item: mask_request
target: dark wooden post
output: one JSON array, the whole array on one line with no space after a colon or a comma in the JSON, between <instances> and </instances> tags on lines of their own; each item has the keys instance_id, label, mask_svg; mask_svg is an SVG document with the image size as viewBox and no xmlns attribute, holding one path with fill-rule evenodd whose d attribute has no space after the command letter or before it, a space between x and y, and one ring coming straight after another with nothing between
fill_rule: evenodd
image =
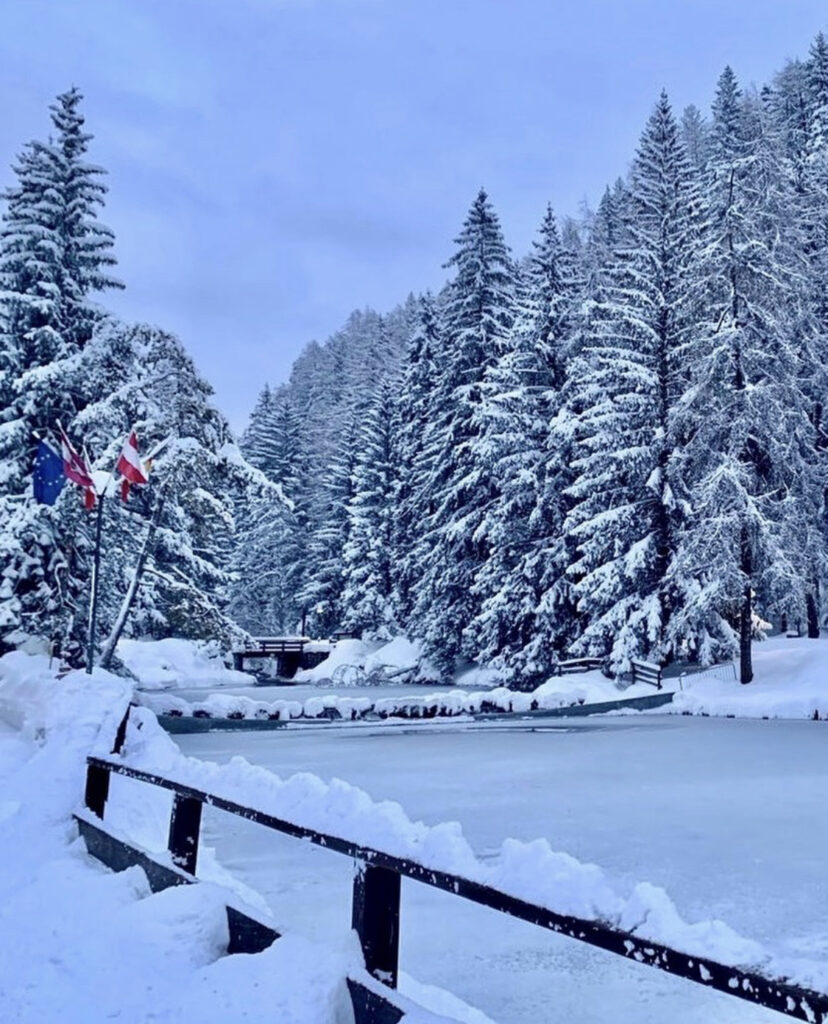
<instances>
[{"instance_id":1,"label":"dark wooden post","mask_svg":"<svg viewBox=\"0 0 828 1024\"><path fill-rule=\"evenodd\" d=\"M105 495L101 493L98 497L92 572L90 584L90 597L86 665L86 672L91 674L94 666L94 650L97 627L97 615L100 569L101 543Z\"/></svg>"},{"instance_id":2,"label":"dark wooden post","mask_svg":"<svg viewBox=\"0 0 828 1024\"><path fill-rule=\"evenodd\" d=\"M110 774L108 769L95 765L88 765L85 790L85 803L88 809L99 818L103 820L105 805L109 794Z\"/></svg>"},{"instance_id":3,"label":"dark wooden post","mask_svg":"<svg viewBox=\"0 0 828 1024\"><path fill-rule=\"evenodd\" d=\"M401 878L399 874L385 868L370 866L357 860L353 888L352 926L358 934L363 952L367 971L380 981L392 988L397 987L398 969L400 903Z\"/></svg>"},{"instance_id":4,"label":"dark wooden post","mask_svg":"<svg viewBox=\"0 0 828 1024\"><path fill-rule=\"evenodd\" d=\"M168 845L174 864L194 876L196 869L202 807L201 801L175 794L171 814Z\"/></svg>"}]
</instances>

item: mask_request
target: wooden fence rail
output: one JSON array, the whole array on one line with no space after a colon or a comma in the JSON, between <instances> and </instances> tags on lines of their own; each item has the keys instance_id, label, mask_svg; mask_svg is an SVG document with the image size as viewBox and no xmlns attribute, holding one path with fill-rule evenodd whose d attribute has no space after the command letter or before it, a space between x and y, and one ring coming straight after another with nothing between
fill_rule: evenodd
<instances>
[{"instance_id":1,"label":"wooden fence rail","mask_svg":"<svg viewBox=\"0 0 828 1024\"><path fill-rule=\"evenodd\" d=\"M193 881L197 860L201 813L204 804L347 856L355 861L352 910L352 924L362 945L367 971L390 991L397 986L401 879L406 877L615 954L812 1024L828 1024L828 995L789 982L679 951L605 923L559 913L459 875L443 872L343 838L318 831L161 776L128 766L119 760L91 757L87 759L86 805L92 814L103 820L111 772L174 792L168 849L184 880ZM358 1024L395 1024L404 1014L393 1003L349 979ZM106 845L100 841L103 832L96 828L90 833L96 845L93 852L107 860ZM120 848L111 858L123 867L125 843L110 837ZM135 849L136 863L147 855Z\"/></svg>"},{"instance_id":2,"label":"wooden fence rail","mask_svg":"<svg viewBox=\"0 0 828 1024\"><path fill-rule=\"evenodd\" d=\"M653 663L640 660L632 660L631 665L632 683L646 683L655 686L659 691L662 687L662 670L660 666Z\"/></svg>"}]
</instances>

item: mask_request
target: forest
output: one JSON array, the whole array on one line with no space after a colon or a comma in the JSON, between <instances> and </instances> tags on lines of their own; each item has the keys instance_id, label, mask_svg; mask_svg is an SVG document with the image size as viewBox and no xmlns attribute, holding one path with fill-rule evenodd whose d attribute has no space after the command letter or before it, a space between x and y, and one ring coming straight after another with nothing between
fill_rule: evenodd
<instances>
[{"instance_id":1,"label":"forest","mask_svg":"<svg viewBox=\"0 0 828 1024\"><path fill-rule=\"evenodd\" d=\"M99 294L118 287L113 233L99 220L106 193L103 171L86 159L90 144L76 88L58 97L51 109L52 135L23 147L6 192L0 243L0 649L40 636L59 640L70 658L81 658L91 554L91 520L71 487L51 506L33 501L31 479L37 441L61 422L101 469L111 467L124 434L134 425L147 448L166 439L147 486L124 504L109 501L103 554L102 631L110 629L129 582L138 544L163 486L163 515L129 628L134 636L207 638L344 631L372 638L409 637L445 677L463 660L493 666L522 683L543 680L566 656L601 656L618 672L634 658L707 664L741 655L743 682L750 678L750 643L771 625L820 635L828 564L826 379L828 345L828 40L818 34L805 60L791 61L763 89L743 88L729 67L719 77L711 110L674 112L666 92L657 97L628 171L607 188L595 209L559 219L547 208L529 254L512 253L486 190L475 195L445 264L449 280L437 293L411 294L388 314L360 308L329 340L309 343L286 382L264 388L238 443L179 339L159 328L122 322L98 303Z\"/></svg>"}]
</instances>

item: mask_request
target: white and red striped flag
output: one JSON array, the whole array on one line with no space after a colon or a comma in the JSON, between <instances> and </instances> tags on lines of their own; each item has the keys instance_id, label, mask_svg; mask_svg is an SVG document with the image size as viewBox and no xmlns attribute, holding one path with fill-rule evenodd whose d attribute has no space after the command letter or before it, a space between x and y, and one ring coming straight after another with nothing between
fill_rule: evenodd
<instances>
[{"instance_id":1,"label":"white and red striped flag","mask_svg":"<svg viewBox=\"0 0 828 1024\"><path fill-rule=\"evenodd\" d=\"M130 486L147 483L148 479L146 467L142 461L138 449L137 435L134 427L130 432L123 446L115 468L122 478L121 485L122 500L126 501L128 497Z\"/></svg>"},{"instance_id":2,"label":"white and red striped flag","mask_svg":"<svg viewBox=\"0 0 828 1024\"><path fill-rule=\"evenodd\" d=\"M83 456L76 451L62 427L58 423L61 446L61 451L65 476L84 490L84 502L87 509L93 508L96 500L95 485L91 475L91 469Z\"/></svg>"}]
</instances>

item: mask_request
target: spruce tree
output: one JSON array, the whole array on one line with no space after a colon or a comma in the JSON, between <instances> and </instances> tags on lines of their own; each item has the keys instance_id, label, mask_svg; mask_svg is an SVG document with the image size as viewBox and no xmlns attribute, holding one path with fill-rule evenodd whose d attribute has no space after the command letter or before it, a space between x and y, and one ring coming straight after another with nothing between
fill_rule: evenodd
<instances>
[{"instance_id":1,"label":"spruce tree","mask_svg":"<svg viewBox=\"0 0 828 1024\"><path fill-rule=\"evenodd\" d=\"M692 262L695 251L693 212L697 205L694 180L667 97L662 93L642 136L631 174L630 191L629 245L619 250L609 270L605 294L599 295L592 330L574 366L575 399L581 411L577 432L578 455L574 464L578 476L568 491L574 503L565 526L578 545L578 557L569 570L576 584L578 610L585 624L575 649L592 654L609 654L614 666L625 670L633 657L647 656L660 661L672 653L667 631L677 597L669 578L677 546L676 529L683 513L682 483L674 468L674 455L681 442L674 421L674 409L680 396L683 370L680 356L692 307Z\"/></svg>"},{"instance_id":2,"label":"spruce tree","mask_svg":"<svg viewBox=\"0 0 828 1024\"><path fill-rule=\"evenodd\" d=\"M765 212L771 202L758 138L733 72L727 67L720 79L714 103L708 178L709 228L698 283L706 308L687 349L690 380L679 412L685 439L679 462L692 511L682 527L681 558L674 578L683 591L683 611L676 624L690 647L704 663L739 651L742 683L752 679L751 645L756 596L795 592L798 559L784 528L785 513L808 471L804 461L813 445L804 399L797 380L797 355L791 332L791 312L795 299L778 224L768 224Z\"/></svg>"},{"instance_id":3,"label":"spruce tree","mask_svg":"<svg viewBox=\"0 0 828 1024\"><path fill-rule=\"evenodd\" d=\"M398 471L394 395L396 382L382 377L373 401L360 424L357 437L357 448L352 481L352 493L347 509L349 520L348 539L343 552L343 628L352 632L390 639L395 625L392 597L394 543L395 497Z\"/></svg>"},{"instance_id":4,"label":"spruce tree","mask_svg":"<svg viewBox=\"0 0 828 1024\"><path fill-rule=\"evenodd\" d=\"M429 441L430 474L426 484L432 509L419 548L422 572L417 588L414 618L417 633L441 669L451 673L456 657L474 655L474 642L464 634L479 610L479 599L472 590L476 574L489 556L489 545L481 530L484 515L495 495L490 454L481 442L480 410L486 378L505 347L514 317L514 271L497 217L484 190L479 191L456 242L458 248L446 266L456 269L442 309L439 328L441 351L436 355L440 372L436 382L433 409L434 426Z\"/></svg>"},{"instance_id":5,"label":"spruce tree","mask_svg":"<svg viewBox=\"0 0 828 1024\"><path fill-rule=\"evenodd\" d=\"M438 373L437 355L440 350L437 305L433 296L428 293L420 297L396 396L394 418L398 465L396 476L392 545L394 556L392 568L395 616L398 622L413 629L414 594L421 572L419 561L425 521L432 510L428 486L433 467L430 456L434 419L433 413L434 391Z\"/></svg>"},{"instance_id":6,"label":"spruce tree","mask_svg":"<svg viewBox=\"0 0 828 1024\"><path fill-rule=\"evenodd\" d=\"M477 573L473 589L481 608L468 630L481 661L496 664L527 682L540 679L552 669L568 626L560 589L566 565L562 533L563 499L557 452L550 450L550 425L559 410L565 376L567 333L574 282L571 256L563 249L553 211L549 207L522 275L514 327L494 367L487 373L480 412L479 456L490 461L496 495L486 511L481 526L490 554ZM554 626L547 614L555 604Z\"/></svg>"},{"instance_id":7,"label":"spruce tree","mask_svg":"<svg viewBox=\"0 0 828 1024\"><path fill-rule=\"evenodd\" d=\"M3 400L0 427L0 543L7 566L0 589L0 648L12 646L28 634L50 635L72 618L84 587L86 542L76 532L72 489L67 489L54 507L34 505L30 484L38 436L53 431L59 419L67 426L85 402L77 361L102 316L91 296L104 289L121 285L108 273L114 262L112 233L96 219L106 191L101 169L84 161L91 136L83 130L79 92L74 88L58 97L51 111L55 136L48 142L28 143L14 167L17 183L5 193L6 207L0 239L0 319L3 325L0 340L0 388Z\"/></svg>"}]
</instances>

